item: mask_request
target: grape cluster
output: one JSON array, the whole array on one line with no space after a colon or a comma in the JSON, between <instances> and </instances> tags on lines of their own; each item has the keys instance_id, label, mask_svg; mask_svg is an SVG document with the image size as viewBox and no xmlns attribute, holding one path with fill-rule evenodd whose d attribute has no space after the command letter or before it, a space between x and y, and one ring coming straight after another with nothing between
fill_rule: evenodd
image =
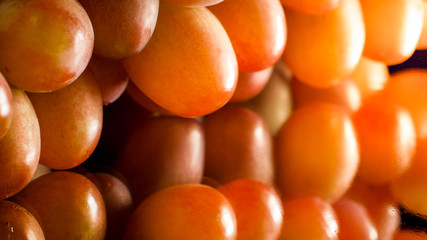
<instances>
[{"instance_id":1,"label":"grape cluster","mask_svg":"<svg viewBox=\"0 0 427 240\"><path fill-rule=\"evenodd\" d=\"M414 230L407 215L427 216L427 70L414 66L396 69L427 47L427 0L52 0L0 0L0 239L171 240L181 239L192 240L277 240L311 239L374 240L427 239L427 235Z\"/></svg>"}]
</instances>

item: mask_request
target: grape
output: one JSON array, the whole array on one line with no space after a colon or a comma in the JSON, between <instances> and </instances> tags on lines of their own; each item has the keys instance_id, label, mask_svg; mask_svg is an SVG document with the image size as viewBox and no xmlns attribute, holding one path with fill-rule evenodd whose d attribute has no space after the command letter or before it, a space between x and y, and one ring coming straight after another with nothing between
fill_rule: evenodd
<instances>
[{"instance_id":1,"label":"grape","mask_svg":"<svg viewBox=\"0 0 427 240\"><path fill-rule=\"evenodd\" d=\"M239 77L237 83L236 89L230 101L231 102L243 102L248 100L259 94L263 89L266 85L271 76L273 71L273 67L270 67L259 71L251 72L239 72Z\"/></svg>"},{"instance_id":2,"label":"grape","mask_svg":"<svg viewBox=\"0 0 427 240\"><path fill-rule=\"evenodd\" d=\"M281 200L275 189L270 186L254 180L246 179L241 179L225 184L217 189L230 201L236 215L237 231L237 240L276 240L278 237L281 231L283 220L283 208Z\"/></svg>"},{"instance_id":3,"label":"grape","mask_svg":"<svg viewBox=\"0 0 427 240\"><path fill-rule=\"evenodd\" d=\"M29 97L35 109L40 123L41 139L41 150L40 163L50 168L57 169L70 169L84 162L92 153L99 140L101 134L103 113L102 106L102 96L92 72L88 69L72 84L60 90L48 93L30 93Z\"/></svg>"},{"instance_id":4,"label":"grape","mask_svg":"<svg viewBox=\"0 0 427 240\"><path fill-rule=\"evenodd\" d=\"M413 120L418 140L421 139L427 138L427 105L423 103L427 102L427 95L424 93L427 88L427 81L424 80L427 76L427 69L411 69L409 70L404 70L393 73L390 78L384 90L385 97L391 102L406 109L410 114Z\"/></svg>"},{"instance_id":5,"label":"grape","mask_svg":"<svg viewBox=\"0 0 427 240\"><path fill-rule=\"evenodd\" d=\"M33 181L23 190L18 195L14 196L13 201L21 205L31 213L32 213L40 224L47 239L76 239L99 240L104 239L106 227L106 217L105 206L101 194L93 183L88 179L80 174L69 172L60 171L50 173L39 178Z\"/></svg>"},{"instance_id":6,"label":"grape","mask_svg":"<svg viewBox=\"0 0 427 240\"><path fill-rule=\"evenodd\" d=\"M308 15L285 8L285 13L288 30L287 45L285 49L283 57L285 62L298 79L306 84L314 87L325 88L337 83L352 72L361 58L365 40L365 29L363 21L362 11L358 0L344 0L337 8L322 15Z\"/></svg>"},{"instance_id":7,"label":"grape","mask_svg":"<svg viewBox=\"0 0 427 240\"><path fill-rule=\"evenodd\" d=\"M424 9L424 13L423 26L421 32L420 37L417 44L416 49L427 49L427 3L425 0L423 3Z\"/></svg>"},{"instance_id":8,"label":"grape","mask_svg":"<svg viewBox=\"0 0 427 240\"><path fill-rule=\"evenodd\" d=\"M149 197L136 209L131 218L123 240L145 239L156 240L174 240L178 239L195 240L229 240L236 239L236 218L232 206L225 196L218 191L208 186L191 184L171 187L155 193Z\"/></svg>"},{"instance_id":9,"label":"grape","mask_svg":"<svg viewBox=\"0 0 427 240\"><path fill-rule=\"evenodd\" d=\"M259 95L248 101L244 103L245 106L256 112L263 118L269 129L272 136L275 136L284 122L285 122L291 113L292 109L291 91L289 85L287 81L289 79L285 79L278 73L274 71L272 76L263 90Z\"/></svg>"},{"instance_id":10,"label":"grape","mask_svg":"<svg viewBox=\"0 0 427 240\"><path fill-rule=\"evenodd\" d=\"M105 240L113 240L120 239L123 234L126 227L128 221L133 210L133 201L131 195L128 188L121 180L111 174L103 173L88 174L89 179L93 181L98 188L101 194L105 204L106 210L107 227Z\"/></svg>"},{"instance_id":11,"label":"grape","mask_svg":"<svg viewBox=\"0 0 427 240\"><path fill-rule=\"evenodd\" d=\"M0 2L0 70L11 84L20 89L32 92L46 92L56 90L71 84L84 70L88 64L92 53L94 41L94 35L91 22L87 14L80 4L74 0L5 0Z\"/></svg>"},{"instance_id":12,"label":"grape","mask_svg":"<svg viewBox=\"0 0 427 240\"><path fill-rule=\"evenodd\" d=\"M22 207L15 203L3 200L0 200L0 240L44 240L45 238L42 230L39 224L32 214Z\"/></svg>"},{"instance_id":13,"label":"grape","mask_svg":"<svg viewBox=\"0 0 427 240\"><path fill-rule=\"evenodd\" d=\"M369 216L377 231L378 235L378 239L392 239L393 236L398 229L400 222L399 210L397 204L390 191L388 184L384 185L375 185L369 184L360 179L356 179L344 197L348 199L356 201L366 208Z\"/></svg>"},{"instance_id":14,"label":"grape","mask_svg":"<svg viewBox=\"0 0 427 240\"><path fill-rule=\"evenodd\" d=\"M389 72L386 64L382 62L376 61L363 56L362 56L358 64L352 73L350 77L351 81L353 81L358 87L360 93L363 99L383 89L387 83L389 78Z\"/></svg>"},{"instance_id":15,"label":"grape","mask_svg":"<svg viewBox=\"0 0 427 240\"><path fill-rule=\"evenodd\" d=\"M272 138L262 118L254 112L242 106L234 105L229 105L204 118L203 125L206 137L205 168L205 175L221 183L225 183L242 178L249 178L257 180L264 183L272 183L274 178Z\"/></svg>"},{"instance_id":16,"label":"grape","mask_svg":"<svg viewBox=\"0 0 427 240\"><path fill-rule=\"evenodd\" d=\"M161 2L156 29L151 39L145 48L138 54L124 60L124 66L131 79L140 90L154 102L163 108L177 115L187 117L195 117L205 115L218 109L227 103L235 90L237 78L237 60L230 41L223 27L215 16L205 8L184 8Z\"/></svg>"},{"instance_id":17,"label":"grape","mask_svg":"<svg viewBox=\"0 0 427 240\"><path fill-rule=\"evenodd\" d=\"M124 69L122 62L113 60L103 59L93 55L89 63L89 67L92 71L100 89L103 99L103 104L107 105L113 102L118 99L125 90L129 80L127 74Z\"/></svg>"},{"instance_id":18,"label":"grape","mask_svg":"<svg viewBox=\"0 0 427 240\"><path fill-rule=\"evenodd\" d=\"M304 198L297 198L284 202L284 223L281 234L279 238L281 240L312 239L337 240L339 231L338 226L338 220L333 208L330 204L316 197L306 197Z\"/></svg>"},{"instance_id":19,"label":"grape","mask_svg":"<svg viewBox=\"0 0 427 240\"><path fill-rule=\"evenodd\" d=\"M398 177L408 169L412 162L416 146L416 135L414 125L411 117L405 109L387 103L382 96L373 96L365 101L361 108L353 116L353 120L358 137L360 148L360 166L358 172L359 177L372 184L382 184L390 182Z\"/></svg>"},{"instance_id":20,"label":"grape","mask_svg":"<svg viewBox=\"0 0 427 240\"><path fill-rule=\"evenodd\" d=\"M332 202L340 198L347 190L350 186L356 174L359 163L359 150L354 128L353 124L349 115L345 110L338 106L327 103L319 102L306 105L294 111L282 127L275 140L276 172L276 181L284 199L288 200L299 197L316 196L328 201Z\"/></svg>"},{"instance_id":21,"label":"grape","mask_svg":"<svg viewBox=\"0 0 427 240\"><path fill-rule=\"evenodd\" d=\"M334 203L333 207L337 216L339 225L339 231L338 235L339 239L352 240L358 240L362 239L369 240L378 240L378 235L376 229L373 224L365 208L360 204L354 201L345 199L341 199Z\"/></svg>"},{"instance_id":22,"label":"grape","mask_svg":"<svg viewBox=\"0 0 427 240\"><path fill-rule=\"evenodd\" d=\"M139 126L131 135L127 141L118 159L115 164L117 169L125 176L129 183L132 194L134 199L135 205L139 205L143 200L151 194L164 188L176 185L194 183L200 183L202 178L204 162L204 136L202 128L198 122L193 119L189 119L174 117L163 117L161 116L148 119Z\"/></svg>"},{"instance_id":23,"label":"grape","mask_svg":"<svg viewBox=\"0 0 427 240\"><path fill-rule=\"evenodd\" d=\"M420 36L423 22L424 11L423 8L423 0L360 0L362 8L366 30L366 41L363 54L366 56L375 60L384 62L390 65L401 63L410 57L414 52Z\"/></svg>"},{"instance_id":24,"label":"grape","mask_svg":"<svg viewBox=\"0 0 427 240\"><path fill-rule=\"evenodd\" d=\"M94 53L99 56L112 59L123 59L138 53L143 49L152 36L157 20L159 5L159 0L143 0L145 1L133 0L118 1L112 0L78 0L87 12L89 16L93 26L95 40L94 43Z\"/></svg>"},{"instance_id":25,"label":"grape","mask_svg":"<svg viewBox=\"0 0 427 240\"><path fill-rule=\"evenodd\" d=\"M422 214L427 214L427 205L425 200L427 199L427 191L425 191L427 184L425 173L427 166L425 161L427 141L427 106L424 99L427 99L425 94L426 84L425 78L427 75L427 71L422 69L413 69L411 70L401 71L393 73L388 84L384 90L386 95L390 101L406 109L409 113L413 120L417 138L415 154L412 164L406 172L392 182L392 192L394 197L404 206L410 210Z\"/></svg>"},{"instance_id":26,"label":"grape","mask_svg":"<svg viewBox=\"0 0 427 240\"><path fill-rule=\"evenodd\" d=\"M0 198L5 199L15 194L24 188L30 181L37 168L39 162L41 145L40 134L40 128L36 113L30 101L25 92L12 87L12 97L13 119L9 130L5 136L0 141L0 176L2 176L0 182Z\"/></svg>"},{"instance_id":27,"label":"grape","mask_svg":"<svg viewBox=\"0 0 427 240\"><path fill-rule=\"evenodd\" d=\"M227 32L233 46L237 58L239 70L245 72L259 71L269 67L276 63L282 54L286 43L286 37L287 29L283 9L279 0L226 0L209 8L221 22ZM252 27L246 27L249 22Z\"/></svg>"}]
</instances>

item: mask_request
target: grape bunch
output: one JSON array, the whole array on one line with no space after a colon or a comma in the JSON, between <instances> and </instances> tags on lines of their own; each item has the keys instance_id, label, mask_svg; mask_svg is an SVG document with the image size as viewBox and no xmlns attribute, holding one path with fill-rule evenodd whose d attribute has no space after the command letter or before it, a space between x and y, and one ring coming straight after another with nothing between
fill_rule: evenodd
<instances>
[{"instance_id":1,"label":"grape bunch","mask_svg":"<svg viewBox=\"0 0 427 240\"><path fill-rule=\"evenodd\" d=\"M419 230L427 226L427 173L427 37L427 0L55 0L0 0L0 239L63 240L178 240L319 240L390 240L427 239L427 234Z\"/></svg>"}]
</instances>

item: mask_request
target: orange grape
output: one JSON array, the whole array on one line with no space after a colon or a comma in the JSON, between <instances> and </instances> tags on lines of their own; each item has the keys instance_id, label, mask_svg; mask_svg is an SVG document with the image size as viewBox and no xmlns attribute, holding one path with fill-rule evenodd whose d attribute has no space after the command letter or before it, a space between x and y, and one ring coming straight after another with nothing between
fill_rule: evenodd
<instances>
[{"instance_id":1,"label":"orange grape","mask_svg":"<svg viewBox=\"0 0 427 240\"><path fill-rule=\"evenodd\" d=\"M29 93L29 97L35 109L40 123L41 139L41 150L40 163L48 167L55 169L70 169L82 163L92 154L99 140L101 132L103 119L103 106L101 93L92 72L88 68L78 79L68 86L57 91L46 93Z\"/></svg>"},{"instance_id":2,"label":"orange grape","mask_svg":"<svg viewBox=\"0 0 427 240\"><path fill-rule=\"evenodd\" d=\"M316 196L328 201L332 202L340 198L347 190L350 186L356 174L359 163L359 149L352 121L348 113L340 107L332 104L319 102L306 105L294 111L282 127L275 140L276 174L276 181L285 201L297 197Z\"/></svg>"},{"instance_id":3,"label":"orange grape","mask_svg":"<svg viewBox=\"0 0 427 240\"><path fill-rule=\"evenodd\" d=\"M420 37L417 44L416 49L427 49L427 3L425 0L423 3L424 9L424 13L423 26L422 28Z\"/></svg>"},{"instance_id":4,"label":"orange grape","mask_svg":"<svg viewBox=\"0 0 427 240\"><path fill-rule=\"evenodd\" d=\"M353 200L341 199L334 203L333 206L338 219L339 229L339 234L338 232L339 239L348 240L378 240L378 235L376 229L373 224L365 208L359 203Z\"/></svg>"},{"instance_id":5,"label":"orange grape","mask_svg":"<svg viewBox=\"0 0 427 240\"><path fill-rule=\"evenodd\" d=\"M414 52L421 33L424 11L423 0L360 0L366 29L366 37L365 48L363 54L368 57L378 61L384 62L389 65L398 64L408 59Z\"/></svg>"},{"instance_id":6,"label":"orange grape","mask_svg":"<svg viewBox=\"0 0 427 240\"><path fill-rule=\"evenodd\" d=\"M178 239L195 240L232 240L236 239L236 218L232 206L225 196L215 189L204 185L191 185L183 185L167 188L155 193L140 204L133 214L127 227L124 240L146 239L155 240L174 240Z\"/></svg>"},{"instance_id":7,"label":"orange grape","mask_svg":"<svg viewBox=\"0 0 427 240\"><path fill-rule=\"evenodd\" d=\"M281 200L278 194L273 187L251 179L241 179L225 184L217 189L230 201L235 213L237 226L237 240L276 240L280 233L282 227L283 217L283 208Z\"/></svg>"},{"instance_id":8,"label":"orange grape","mask_svg":"<svg viewBox=\"0 0 427 240\"><path fill-rule=\"evenodd\" d=\"M427 214L427 176L425 173L427 170L427 165L425 159L427 155L426 149L427 143L427 105L424 103L427 102L427 96L425 92L427 89L427 83L425 79L427 76L427 70L423 69L411 69L397 72L392 74L384 92L389 101L405 108L412 117L417 137L416 149L412 164L406 172L392 182L391 187L393 195L403 206L411 211L422 214Z\"/></svg>"},{"instance_id":9,"label":"orange grape","mask_svg":"<svg viewBox=\"0 0 427 240\"><path fill-rule=\"evenodd\" d=\"M389 78L389 71L387 66L385 63L373 60L366 57L362 56L358 64L354 70L349 78L357 85L360 93L362 97L362 99L367 97L383 89L387 83Z\"/></svg>"},{"instance_id":10,"label":"orange grape","mask_svg":"<svg viewBox=\"0 0 427 240\"><path fill-rule=\"evenodd\" d=\"M0 200L0 240L45 240L43 232L39 224L32 214L18 204L4 200Z\"/></svg>"},{"instance_id":11,"label":"orange grape","mask_svg":"<svg viewBox=\"0 0 427 240\"><path fill-rule=\"evenodd\" d=\"M427 105L424 103L427 102L427 94L425 94L427 90L427 81L424 80L427 76L427 70L423 69L410 69L393 73L390 78L384 90L384 93L388 100L406 109L410 114L413 120L418 140L421 139L427 138Z\"/></svg>"},{"instance_id":12,"label":"orange grape","mask_svg":"<svg viewBox=\"0 0 427 240\"><path fill-rule=\"evenodd\" d=\"M322 15L309 15L285 8L285 14L287 23L288 31L287 45L285 49L283 57L285 62L298 79L310 86L322 88L328 87L339 82L353 71L360 59L364 45L365 39L365 31L363 20L362 11L358 0L344 0L337 8Z\"/></svg>"},{"instance_id":13,"label":"orange grape","mask_svg":"<svg viewBox=\"0 0 427 240\"><path fill-rule=\"evenodd\" d=\"M85 10L76 0L5 0L0 2L0 70L9 82L16 87L25 91L36 92L46 92L56 90L71 84L84 70L88 64L92 53L94 41L94 35L91 22Z\"/></svg>"},{"instance_id":14,"label":"orange grape","mask_svg":"<svg viewBox=\"0 0 427 240\"><path fill-rule=\"evenodd\" d=\"M377 230L378 235L378 239L382 240L391 239L400 226L400 215L396 200L392 196L388 185L375 185L369 184L359 179L356 179L344 197L356 201L363 205L367 210L371 220Z\"/></svg>"},{"instance_id":15,"label":"orange grape","mask_svg":"<svg viewBox=\"0 0 427 240\"><path fill-rule=\"evenodd\" d=\"M233 46L237 58L239 70L245 72L251 72L263 70L271 66L277 62L282 54L286 43L286 37L287 31L283 8L278 0L226 0L209 8L221 22L227 32Z\"/></svg>"},{"instance_id":16,"label":"orange grape","mask_svg":"<svg viewBox=\"0 0 427 240\"><path fill-rule=\"evenodd\" d=\"M41 145L40 134L40 128L36 113L26 93L23 91L12 87L12 104L13 112L11 125L8 131L4 137L0 139L0 199L8 198L23 189L30 181L37 168L39 162Z\"/></svg>"},{"instance_id":17,"label":"orange grape","mask_svg":"<svg viewBox=\"0 0 427 240\"><path fill-rule=\"evenodd\" d=\"M373 96L365 101L361 108L353 116L353 120L358 138L360 149L360 166L358 172L359 177L372 184L381 184L389 182L395 179L405 172L411 164L415 152L416 144L416 135L414 125L411 117L405 109L386 102L382 96Z\"/></svg>"},{"instance_id":18,"label":"orange grape","mask_svg":"<svg viewBox=\"0 0 427 240\"><path fill-rule=\"evenodd\" d=\"M331 205L319 198L313 197L307 197L303 198L297 198L284 202L284 222L279 240L290 240L311 239L334 240L338 240L338 235L339 231L338 224L338 219Z\"/></svg>"},{"instance_id":19,"label":"orange grape","mask_svg":"<svg viewBox=\"0 0 427 240\"><path fill-rule=\"evenodd\" d=\"M105 236L106 226L106 217L105 206L101 195L96 186L87 178L77 173L61 171L57 171L45 175L31 182L18 195L14 196L13 201L21 205L33 215L40 224L47 239L80 239L103 240Z\"/></svg>"},{"instance_id":20,"label":"orange grape","mask_svg":"<svg viewBox=\"0 0 427 240\"><path fill-rule=\"evenodd\" d=\"M416 152L412 164L407 171L398 178L391 182L391 190L393 195L397 201L407 209L412 212L425 215L427 214L427 178L426 173L427 169L427 165L425 160L427 155L426 147L427 145L427 138L422 140L418 140L417 145Z\"/></svg>"},{"instance_id":21,"label":"orange grape","mask_svg":"<svg viewBox=\"0 0 427 240\"><path fill-rule=\"evenodd\" d=\"M218 19L206 8L188 8L176 6L167 3L161 2L155 31L151 39L143 50L138 54L124 60L125 69L136 86L151 100L163 108L179 116L190 117L202 116L217 110L228 102L234 92L237 82L237 60L232 46L227 34Z\"/></svg>"}]
</instances>

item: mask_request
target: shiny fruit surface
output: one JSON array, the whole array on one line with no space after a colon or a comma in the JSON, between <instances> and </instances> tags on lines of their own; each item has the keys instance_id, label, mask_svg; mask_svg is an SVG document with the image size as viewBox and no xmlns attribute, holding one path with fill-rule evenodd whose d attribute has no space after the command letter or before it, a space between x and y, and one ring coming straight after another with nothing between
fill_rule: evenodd
<instances>
[{"instance_id":1,"label":"shiny fruit surface","mask_svg":"<svg viewBox=\"0 0 427 240\"><path fill-rule=\"evenodd\" d=\"M157 20L159 5L159 0L146 0L142 1L136 0L124 0L120 1L110 0L78 0L82 5L88 14L93 26L95 40L94 41L94 53L104 58L115 59L123 59L136 54L140 52L150 39L154 30Z\"/></svg>"},{"instance_id":2,"label":"shiny fruit surface","mask_svg":"<svg viewBox=\"0 0 427 240\"><path fill-rule=\"evenodd\" d=\"M1 73L0 74L0 140L7 132L11 124L13 111L12 108L12 95L11 90L9 85Z\"/></svg>"},{"instance_id":3,"label":"shiny fruit surface","mask_svg":"<svg viewBox=\"0 0 427 240\"><path fill-rule=\"evenodd\" d=\"M40 163L48 167L55 169L69 169L78 165L85 161L92 153L99 140L102 128L103 110L102 96L92 72L88 68L77 80L70 85L60 90L48 93L30 93L29 97L35 109L40 123L41 135L41 152Z\"/></svg>"},{"instance_id":4,"label":"shiny fruit surface","mask_svg":"<svg viewBox=\"0 0 427 240\"><path fill-rule=\"evenodd\" d=\"M230 201L236 215L237 231L237 240L257 240L261 239L266 240L276 240L278 237L281 231L283 220L283 206L280 197L273 187L251 179L241 179L225 184L217 189Z\"/></svg>"},{"instance_id":5,"label":"shiny fruit surface","mask_svg":"<svg viewBox=\"0 0 427 240\"><path fill-rule=\"evenodd\" d=\"M365 28L360 4L358 0L344 0L337 8L322 15L309 15L285 8L285 14L287 23L288 31L287 45L283 55L285 62L298 79L311 86L322 88L329 87L340 81L354 70L362 54L365 38Z\"/></svg>"},{"instance_id":6,"label":"shiny fruit surface","mask_svg":"<svg viewBox=\"0 0 427 240\"><path fill-rule=\"evenodd\" d=\"M10 201L0 200L0 240L45 240L43 232L39 224L32 214L25 209L19 205Z\"/></svg>"},{"instance_id":7,"label":"shiny fruit surface","mask_svg":"<svg viewBox=\"0 0 427 240\"><path fill-rule=\"evenodd\" d=\"M242 106L234 105L229 105L214 113L208 116L204 119L203 126L206 138L205 167L205 175L221 183L225 183L242 178L248 178L257 180L264 183L272 183L274 178L274 166L272 137L266 125L261 117L256 113Z\"/></svg>"},{"instance_id":8,"label":"shiny fruit surface","mask_svg":"<svg viewBox=\"0 0 427 240\"><path fill-rule=\"evenodd\" d=\"M191 184L167 188L152 195L148 198L136 209L131 218L123 240L145 239L156 240L174 240L178 239L195 240L231 240L236 239L236 218L232 206L225 196L218 191L210 187L203 185L195 185Z\"/></svg>"},{"instance_id":9,"label":"shiny fruit surface","mask_svg":"<svg viewBox=\"0 0 427 240\"><path fill-rule=\"evenodd\" d=\"M327 103L318 102L306 105L296 110L292 114L282 127L275 140L276 172L276 179L279 189L282 193L285 200L292 199L298 197L317 196L327 201L333 202L341 197L345 193L352 183L357 171L359 164L359 148L353 124L349 115L345 110L338 106Z\"/></svg>"},{"instance_id":10,"label":"shiny fruit surface","mask_svg":"<svg viewBox=\"0 0 427 240\"><path fill-rule=\"evenodd\" d=\"M358 176L368 182L374 184L385 184L395 179L405 172L410 166L416 150L416 134L413 121L409 113L404 108L386 103L382 96L374 96L367 99L362 106L353 116L353 121L357 133L360 150L360 166L358 172Z\"/></svg>"},{"instance_id":11,"label":"shiny fruit surface","mask_svg":"<svg viewBox=\"0 0 427 240\"><path fill-rule=\"evenodd\" d=\"M360 93L362 97L362 99L367 97L383 89L387 83L389 78L389 72L388 68L386 64L382 62L373 60L366 57L362 56L359 62L349 78L357 85Z\"/></svg>"},{"instance_id":12,"label":"shiny fruit surface","mask_svg":"<svg viewBox=\"0 0 427 240\"><path fill-rule=\"evenodd\" d=\"M237 58L239 70L245 72L259 71L271 66L277 62L282 54L286 44L287 30L284 12L279 0L227 0L208 8L210 9L221 22L227 32L233 46ZM249 22L251 27L246 27Z\"/></svg>"},{"instance_id":13,"label":"shiny fruit surface","mask_svg":"<svg viewBox=\"0 0 427 240\"><path fill-rule=\"evenodd\" d=\"M106 173L94 173L88 176L91 181L94 182L101 194L106 208L107 229L106 231L105 240L116 240L122 237L128 221L133 211L133 200L130 192L127 186L118 178L110 174Z\"/></svg>"},{"instance_id":14,"label":"shiny fruit surface","mask_svg":"<svg viewBox=\"0 0 427 240\"><path fill-rule=\"evenodd\" d=\"M9 130L5 136L0 139L0 199L7 198L15 194L22 189L29 183L35 172L40 158L41 141L40 136L40 128L36 113L30 101L25 92L12 87L12 102L13 114L12 123Z\"/></svg>"},{"instance_id":15,"label":"shiny fruit surface","mask_svg":"<svg viewBox=\"0 0 427 240\"><path fill-rule=\"evenodd\" d=\"M105 206L101 195L96 186L88 178L76 173L59 171L50 173L39 178L30 183L25 189L15 196L13 200L28 210L37 220L40 224L45 234L46 239L58 239L69 240L76 239L99 240L104 239L106 227L106 217Z\"/></svg>"},{"instance_id":16,"label":"shiny fruit surface","mask_svg":"<svg viewBox=\"0 0 427 240\"><path fill-rule=\"evenodd\" d=\"M284 202L284 222L280 238L278 239L283 240L312 239L333 240L337 240L339 231L338 224L338 219L332 206L328 203L316 197L307 197L303 198L297 198Z\"/></svg>"},{"instance_id":17,"label":"shiny fruit surface","mask_svg":"<svg viewBox=\"0 0 427 240\"><path fill-rule=\"evenodd\" d=\"M409 58L414 52L422 30L424 11L423 0L360 0L361 4L366 28L366 39L364 55L375 60L384 62L390 65L401 63ZM392 27L383 27L385 26L394 26Z\"/></svg>"},{"instance_id":18,"label":"shiny fruit surface","mask_svg":"<svg viewBox=\"0 0 427 240\"><path fill-rule=\"evenodd\" d=\"M229 101L236 87L238 74L236 57L232 46L227 34L219 21L210 11L203 7L199 8L188 8L176 6L161 1L155 32L147 45L140 53L125 60L124 65L127 72L134 83L144 94L154 102L167 110L180 116L189 117L195 117L205 115L218 109Z\"/></svg>"},{"instance_id":19,"label":"shiny fruit surface","mask_svg":"<svg viewBox=\"0 0 427 240\"><path fill-rule=\"evenodd\" d=\"M77 1L73 0L58 1L54 0L6 0L0 2L0 70L11 84L20 89L31 92L47 92L59 89L72 83L84 70L89 62L93 50L94 36L92 25L87 13Z\"/></svg>"},{"instance_id":20,"label":"shiny fruit surface","mask_svg":"<svg viewBox=\"0 0 427 240\"><path fill-rule=\"evenodd\" d=\"M358 202L346 199L341 199L334 203L333 207L338 219L339 229L339 234L338 232L339 239L352 240L378 240L378 233L369 216L366 209Z\"/></svg>"},{"instance_id":21,"label":"shiny fruit surface","mask_svg":"<svg viewBox=\"0 0 427 240\"><path fill-rule=\"evenodd\" d=\"M117 169L125 176L129 183L136 207L140 203L147 197L155 192L167 187L184 184L196 183L200 183L203 174L205 141L203 130L199 123L195 120L176 117L168 117L161 116L150 118L142 123L132 132L115 164Z\"/></svg>"}]
</instances>

